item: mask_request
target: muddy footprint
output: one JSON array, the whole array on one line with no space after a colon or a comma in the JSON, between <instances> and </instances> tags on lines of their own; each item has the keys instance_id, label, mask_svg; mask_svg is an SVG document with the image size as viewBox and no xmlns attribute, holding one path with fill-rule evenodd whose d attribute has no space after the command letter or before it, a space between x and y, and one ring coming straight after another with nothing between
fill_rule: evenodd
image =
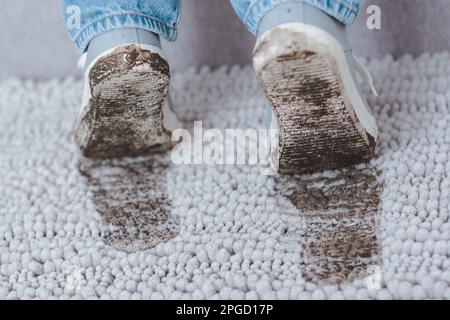
<instances>
[{"instance_id":1,"label":"muddy footprint","mask_svg":"<svg viewBox=\"0 0 450 320\"><path fill-rule=\"evenodd\" d=\"M105 243L119 250L130 252L152 248L163 242L169 241L177 235L178 224L176 219L170 214L171 204L168 198L167 185L167 172L168 166L162 163L160 158L154 157L129 158L110 160L96 160L82 159L80 163L80 172L86 177L94 204L104 223L103 238Z\"/></svg>"},{"instance_id":2,"label":"muddy footprint","mask_svg":"<svg viewBox=\"0 0 450 320\"><path fill-rule=\"evenodd\" d=\"M297 209L303 220L303 224L299 233L295 235L300 242L301 270L302 276L308 281L319 283L337 284L363 277L373 272L374 266L379 266L381 262L381 251L377 236L377 226L379 211L380 195L382 187L377 178L378 172L374 169L357 169L353 167L310 175L285 176L279 178L277 190L289 200Z\"/></svg>"}]
</instances>

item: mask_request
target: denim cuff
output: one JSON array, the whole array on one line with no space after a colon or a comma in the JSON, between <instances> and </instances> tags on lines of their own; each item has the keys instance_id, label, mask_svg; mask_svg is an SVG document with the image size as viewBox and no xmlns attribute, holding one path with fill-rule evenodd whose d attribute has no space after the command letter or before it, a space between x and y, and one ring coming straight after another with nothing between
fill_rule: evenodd
<instances>
[{"instance_id":1,"label":"denim cuff","mask_svg":"<svg viewBox=\"0 0 450 320\"><path fill-rule=\"evenodd\" d=\"M357 17L361 4L361 0L269 0L271 1L263 0L257 0L250 9L245 18L244 22L251 33L256 35L262 18L272 9L281 3L290 2L302 2L316 7L333 17L344 24L352 24Z\"/></svg>"},{"instance_id":2,"label":"denim cuff","mask_svg":"<svg viewBox=\"0 0 450 320\"><path fill-rule=\"evenodd\" d=\"M175 40L177 33L176 27L163 22L156 18L138 13L122 13L115 15L109 15L101 17L84 27L73 39L77 50L81 53L85 52L91 40L96 36L105 32L117 29L130 28L142 29L159 34L160 36L169 41Z\"/></svg>"}]
</instances>

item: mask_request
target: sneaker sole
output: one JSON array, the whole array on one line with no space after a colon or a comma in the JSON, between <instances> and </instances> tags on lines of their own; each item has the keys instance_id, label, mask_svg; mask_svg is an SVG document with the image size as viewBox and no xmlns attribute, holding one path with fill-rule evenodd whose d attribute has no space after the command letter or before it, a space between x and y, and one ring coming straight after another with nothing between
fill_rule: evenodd
<instances>
[{"instance_id":1,"label":"sneaker sole","mask_svg":"<svg viewBox=\"0 0 450 320\"><path fill-rule=\"evenodd\" d=\"M375 138L368 133L359 121L350 98L344 85L337 59L324 41L318 41L307 34L286 28L276 28L258 43L254 53L254 63L257 76L273 109L278 124L278 140L273 148L271 160L275 170L284 173L300 173L342 167L368 160L374 156ZM284 49L274 49L274 45Z\"/></svg>"},{"instance_id":2,"label":"sneaker sole","mask_svg":"<svg viewBox=\"0 0 450 320\"><path fill-rule=\"evenodd\" d=\"M163 122L162 107L168 91L170 79L168 63L159 54L144 50L134 45L127 45L116 49L98 60L89 71L89 83L92 96L79 118L75 134L75 139L84 156L91 158L114 158L128 156L134 156L165 151L170 146L170 133L163 128Z\"/></svg>"}]
</instances>

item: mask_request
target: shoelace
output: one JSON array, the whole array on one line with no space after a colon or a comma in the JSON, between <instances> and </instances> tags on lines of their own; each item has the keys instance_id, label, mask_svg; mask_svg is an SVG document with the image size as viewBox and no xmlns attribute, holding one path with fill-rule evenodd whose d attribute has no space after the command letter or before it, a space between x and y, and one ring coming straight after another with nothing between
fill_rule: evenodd
<instances>
[{"instance_id":1,"label":"shoelace","mask_svg":"<svg viewBox=\"0 0 450 320\"><path fill-rule=\"evenodd\" d=\"M369 86L371 90L373 95L376 97L378 96L378 93L374 85L372 76L371 75L369 71L359 58L354 54L353 55L354 63L356 71L359 73L362 78Z\"/></svg>"},{"instance_id":2,"label":"shoelace","mask_svg":"<svg viewBox=\"0 0 450 320\"><path fill-rule=\"evenodd\" d=\"M85 68L85 65L87 61L87 53L83 53L80 57L77 64L78 68L83 69Z\"/></svg>"}]
</instances>

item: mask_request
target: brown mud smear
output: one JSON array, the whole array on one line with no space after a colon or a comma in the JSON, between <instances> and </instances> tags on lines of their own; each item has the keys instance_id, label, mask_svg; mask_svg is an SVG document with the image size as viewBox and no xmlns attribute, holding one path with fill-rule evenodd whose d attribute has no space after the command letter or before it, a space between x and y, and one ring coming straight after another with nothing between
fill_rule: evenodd
<instances>
[{"instance_id":1,"label":"brown mud smear","mask_svg":"<svg viewBox=\"0 0 450 320\"><path fill-rule=\"evenodd\" d=\"M134 45L126 45L118 48L95 63L89 74L89 81L92 97L82 113L76 128L75 139L85 157L100 159L145 155L164 151L169 147L170 135L162 126L162 108L168 90L170 78L168 63L156 53L144 50Z\"/></svg>"},{"instance_id":2,"label":"brown mud smear","mask_svg":"<svg viewBox=\"0 0 450 320\"><path fill-rule=\"evenodd\" d=\"M321 170L338 168L366 161L372 157L374 153L375 141L366 131L358 119L345 90L340 72L335 58L329 54L329 48L302 33L284 29L276 29L257 48L253 57L257 61L267 59L266 63L256 67L257 77L269 101L272 106L280 128L279 145L273 159L282 173L306 173ZM278 56L269 59L265 56L271 56L271 51L277 49L281 51Z\"/></svg>"},{"instance_id":3,"label":"brown mud smear","mask_svg":"<svg viewBox=\"0 0 450 320\"><path fill-rule=\"evenodd\" d=\"M170 214L171 204L168 198L167 185L167 165L162 164L154 156L136 159L106 160L94 160L82 159L80 165L80 171L87 179L93 197L92 199L105 225L103 237L105 243L117 249L129 252L148 249L156 246L173 238L177 235L178 223Z\"/></svg>"},{"instance_id":4,"label":"brown mud smear","mask_svg":"<svg viewBox=\"0 0 450 320\"><path fill-rule=\"evenodd\" d=\"M377 225L379 213L380 194L383 186L377 181L377 171L373 169L363 169L349 168L320 173L315 175L282 177L279 186L280 191L287 197L298 210L304 220L299 236L301 247L301 272L305 280L320 283L336 284L364 277L369 274L374 266L380 265L381 259L381 250L377 237Z\"/></svg>"}]
</instances>

